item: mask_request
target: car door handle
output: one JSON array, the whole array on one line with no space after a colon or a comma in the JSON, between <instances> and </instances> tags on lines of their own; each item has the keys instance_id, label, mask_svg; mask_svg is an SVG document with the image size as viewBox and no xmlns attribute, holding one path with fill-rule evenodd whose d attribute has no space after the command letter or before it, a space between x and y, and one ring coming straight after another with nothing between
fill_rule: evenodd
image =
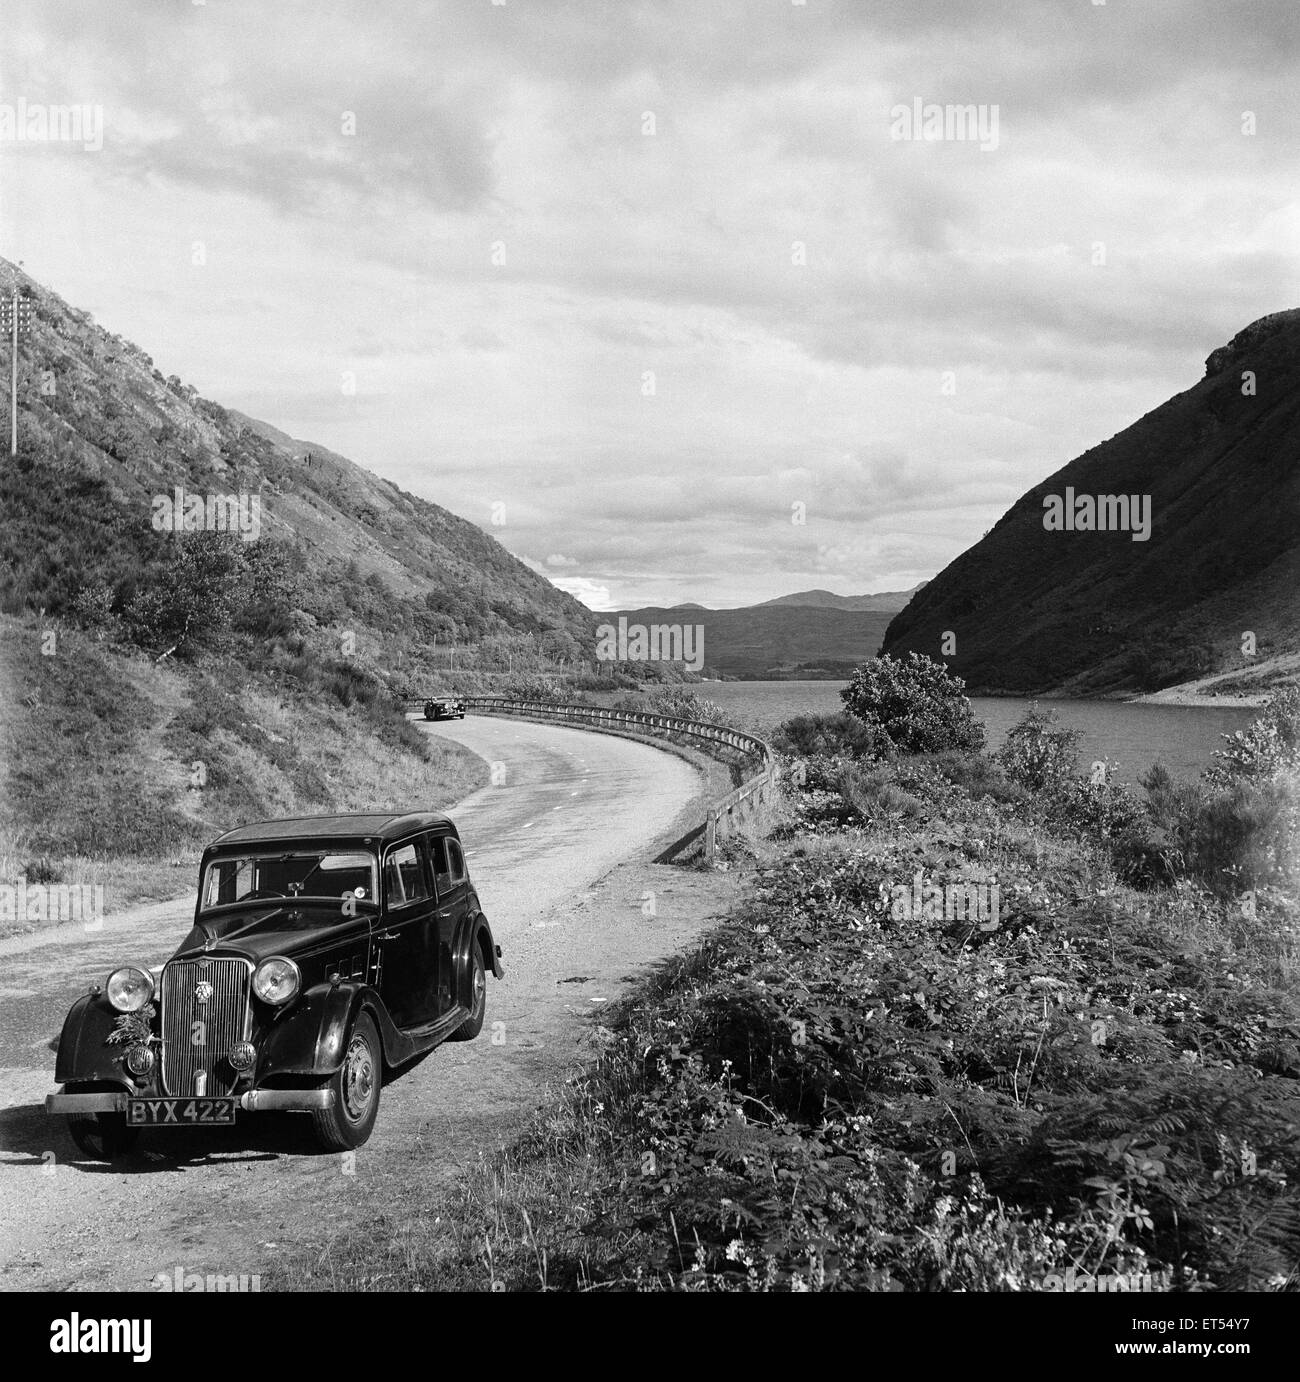
<instances>
[{"instance_id":1,"label":"car door handle","mask_svg":"<svg viewBox=\"0 0 1300 1382\"><path fill-rule=\"evenodd\" d=\"M389 931L385 931L377 935L376 939L381 940L393 940L400 939L400 933Z\"/></svg>"}]
</instances>

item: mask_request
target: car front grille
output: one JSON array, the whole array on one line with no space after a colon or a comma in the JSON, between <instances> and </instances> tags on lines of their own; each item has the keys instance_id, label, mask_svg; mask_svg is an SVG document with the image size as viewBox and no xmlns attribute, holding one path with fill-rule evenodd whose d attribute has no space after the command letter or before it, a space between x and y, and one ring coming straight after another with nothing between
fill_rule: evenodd
<instances>
[{"instance_id":1,"label":"car front grille","mask_svg":"<svg viewBox=\"0 0 1300 1382\"><path fill-rule=\"evenodd\" d=\"M162 1082L169 1095L228 1094L238 1078L226 1058L234 1043L247 1039L250 1018L248 994L251 968L247 962L232 957L173 961L165 967L162 979Z\"/></svg>"}]
</instances>

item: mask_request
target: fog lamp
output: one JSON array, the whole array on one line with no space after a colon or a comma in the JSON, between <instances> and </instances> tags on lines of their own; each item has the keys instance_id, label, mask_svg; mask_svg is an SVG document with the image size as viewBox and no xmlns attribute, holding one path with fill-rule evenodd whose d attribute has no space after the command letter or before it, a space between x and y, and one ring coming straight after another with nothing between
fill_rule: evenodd
<instances>
[{"instance_id":1,"label":"fog lamp","mask_svg":"<svg viewBox=\"0 0 1300 1382\"><path fill-rule=\"evenodd\" d=\"M142 1078L148 1075L154 1068L155 1058L152 1049L146 1045L135 1045L128 1048L125 1057L125 1063L128 1070L135 1077Z\"/></svg>"},{"instance_id":2,"label":"fog lamp","mask_svg":"<svg viewBox=\"0 0 1300 1382\"><path fill-rule=\"evenodd\" d=\"M231 1066L236 1072L245 1073L253 1068L256 1058L255 1048L251 1042L244 1041L236 1044L229 1052L228 1059Z\"/></svg>"}]
</instances>

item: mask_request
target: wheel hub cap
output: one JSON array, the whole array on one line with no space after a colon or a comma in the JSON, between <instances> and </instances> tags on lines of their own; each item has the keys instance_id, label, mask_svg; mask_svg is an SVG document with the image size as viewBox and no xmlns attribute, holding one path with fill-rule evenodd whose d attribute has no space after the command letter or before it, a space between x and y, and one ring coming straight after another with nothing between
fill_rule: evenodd
<instances>
[{"instance_id":1,"label":"wheel hub cap","mask_svg":"<svg viewBox=\"0 0 1300 1382\"><path fill-rule=\"evenodd\" d=\"M368 1110L374 1087L375 1073L373 1057L367 1042L360 1038L354 1038L350 1044L345 1059L343 1074L343 1094L346 1113L351 1121L360 1121Z\"/></svg>"}]
</instances>

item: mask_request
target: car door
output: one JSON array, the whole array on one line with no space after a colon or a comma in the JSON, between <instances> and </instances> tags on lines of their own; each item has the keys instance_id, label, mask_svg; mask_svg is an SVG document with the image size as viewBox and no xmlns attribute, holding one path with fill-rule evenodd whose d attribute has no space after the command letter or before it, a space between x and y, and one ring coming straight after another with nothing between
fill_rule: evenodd
<instances>
[{"instance_id":1,"label":"car door","mask_svg":"<svg viewBox=\"0 0 1300 1382\"><path fill-rule=\"evenodd\" d=\"M394 1022L403 1029L423 1025L438 1015L439 945L434 892L426 842L422 836L387 847L382 862L383 913L376 939L384 947L379 991Z\"/></svg>"},{"instance_id":2,"label":"car door","mask_svg":"<svg viewBox=\"0 0 1300 1382\"><path fill-rule=\"evenodd\" d=\"M468 909L469 883L460 843L451 835L434 835L429 842L437 895L437 918L440 1008L444 1011L456 1001L453 959L455 938Z\"/></svg>"}]
</instances>

